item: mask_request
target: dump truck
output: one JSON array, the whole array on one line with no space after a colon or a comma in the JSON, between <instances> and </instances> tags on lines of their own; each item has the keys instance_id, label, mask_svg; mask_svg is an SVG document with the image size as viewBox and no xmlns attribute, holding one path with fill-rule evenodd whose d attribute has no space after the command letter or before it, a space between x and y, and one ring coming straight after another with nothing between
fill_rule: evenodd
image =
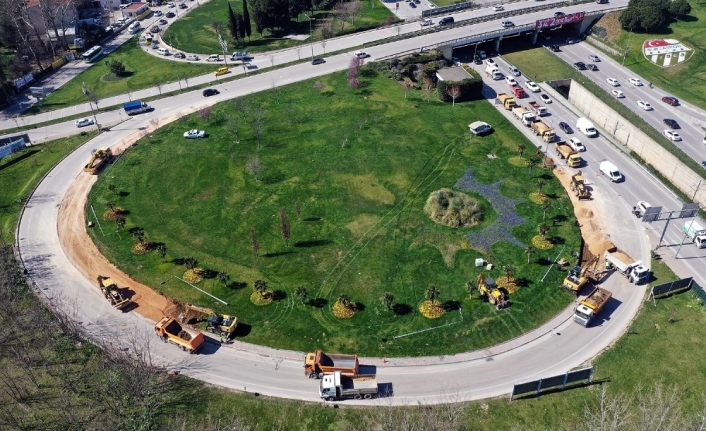
<instances>
[{"instance_id":1,"label":"dump truck","mask_svg":"<svg viewBox=\"0 0 706 431\"><path fill-rule=\"evenodd\" d=\"M532 101L527 105L529 105L529 109L533 112L538 116L545 116L549 113L546 107L542 106L537 102L536 101Z\"/></svg>"},{"instance_id":2,"label":"dump truck","mask_svg":"<svg viewBox=\"0 0 706 431\"><path fill-rule=\"evenodd\" d=\"M556 154L562 159L566 159L568 166L575 168L580 167L582 163L582 159L580 155L571 148L564 140L556 144Z\"/></svg>"},{"instance_id":3,"label":"dump truck","mask_svg":"<svg viewBox=\"0 0 706 431\"><path fill-rule=\"evenodd\" d=\"M102 168L108 161L112 155L110 148L104 148L102 149L92 150L91 157L88 162L84 167L84 171L94 175L98 174Z\"/></svg>"},{"instance_id":4,"label":"dump truck","mask_svg":"<svg viewBox=\"0 0 706 431\"><path fill-rule=\"evenodd\" d=\"M517 106L515 101L513 97L505 93L500 93L496 96L500 102L506 110L511 110L516 106Z\"/></svg>"},{"instance_id":5,"label":"dump truck","mask_svg":"<svg viewBox=\"0 0 706 431\"><path fill-rule=\"evenodd\" d=\"M706 230L699 222L695 220L691 220L684 223L682 230L683 232L689 239L694 240L700 236L706 236Z\"/></svg>"},{"instance_id":6,"label":"dump truck","mask_svg":"<svg viewBox=\"0 0 706 431\"><path fill-rule=\"evenodd\" d=\"M513 115L518 119L526 126L531 127L532 121L536 120L536 116L525 108L518 105L512 109Z\"/></svg>"},{"instance_id":7,"label":"dump truck","mask_svg":"<svg viewBox=\"0 0 706 431\"><path fill-rule=\"evenodd\" d=\"M99 275L98 274L97 279L98 285L101 291L105 298L109 300L110 304L117 309L122 309L131 302L120 290L117 285L113 282L111 278Z\"/></svg>"},{"instance_id":8,"label":"dump truck","mask_svg":"<svg viewBox=\"0 0 706 431\"><path fill-rule=\"evenodd\" d=\"M531 126L535 134L541 137L543 141L549 143L554 141L556 135L555 134L554 129L549 126L541 120L538 119L531 122Z\"/></svg>"},{"instance_id":9,"label":"dump truck","mask_svg":"<svg viewBox=\"0 0 706 431\"><path fill-rule=\"evenodd\" d=\"M585 327L588 327L591 322L594 318L604 307L608 303L612 296L611 292L605 289L598 287L596 287L586 298L582 300L575 310L573 320Z\"/></svg>"},{"instance_id":10,"label":"dump truck","mask_svg":"<svg viewBox=\"0 0 706 431\"><path fill-rule=\"evenodd\" d=\"M133 115L149 111L153 109L151 106L144 102L138 101L134 101L123 104L123 108L127 115Z\"/></svg>"},{"instance_id":11,"label":"dump truck","mask_svg":"<svg viewBox=\"0 0 706 431\"><path fill-rule=\"evenodd\" d=\"M359 361L357 355L339 354L326 354L320 350L306 354L304 368L304 374L310 378L323 378L326 374L330 374L338 371L347 376L354 376L358 374L359 368Z\"/></svg>"},{"instance_id":12,"label":"dump truck","mask_svg":"<svg viewBox=\"0 0 706 431\"><path fill-rule=\"evenodd\" d=\"M206 324L206 328L209 332L216 333L225 338L229 338L233 336L237 327L238 323L237 317L229 315L222 315L209 308L203 307L189 303L185 304L185 311L179 315L179 322L186 324L194 318L193 314L199 315L196 319L197 321L201 320L204 315L208 316L205 320Z\"/></svg>"},{"instance_id":13,"label":"dump truck","mask_svg":"<svg viewBox=\"0 0 706 431\"><path fill-rule=\"evenodd\" d=\"M626 254L619 251L612 252L606 251L604 255L604 260L606 263L606 269L613 269L627 278L631 283L638 284L645 282L649 279L650 271L640 260L636 261L631 258Z\"/></svg>"},{"instance_id":14,"label":"dump truck","mask_svg":"<svg viewBox=\"0 0 706 431\"><path fill-rule=\"evenodd\" d=\"M580 171L571 177L571 184L570 186L572 191L574 191L576 196L579 200L584 199L591 199L591 193L585 185L585 181L582 175L582 171Z\"/></svg>"},{"instance_id":15,"label":"dump truck","mask_svg":"<svg viewBox=\"0 0 706 431\"><path fill-rule=\"evenodd\" d=\"M599 260L597 256L595 256L582 266L576 266L570 270L561 287L566 289L578 296L589 280L593 279L592 275L595 274L595 269Z\"/></svg>"},{"instance_id":16,"label":"dump truck","mask_svg":"<svg viewBox=\"0 0 706 431\"><path fill-rule=\"evenodd\" d=\"M495 306L497 310L505 308L509 305L509 301L505 292L496 286L494 279L488 277L486 278L482 272L478 277L476 282L478 290L482 299L486 300Z\"/></svg>"},{"instance_id":17,"label":"dump truck","mask_svg":"<svg viewBox=\"0 0 706 431\"><path fill-rule=\"evenodd\" d=\"M319 396L326 401L332 401L346 399L368 399L375 398L379 391L375 375L369 375L352 377L344 375L339 370L331 374L324 376L320 383L319 392Z\"/></svg>"},{"instance_id":18,"label":"dump truck","mask_svg":"<svg viewBox=\"0 0 706 431\"><path fill-rule=\"evenodd\" d=\"M516 98L520 99L528 97L525 91L520 85L516 84L517 85L511 85L510 88Z\"/></svg>"},{"instance_id":19,"label":"dump truck","mask_svg":"<svg viewBox=\"0 0 706 431\"><path fill-rule=\"evenodd\" d=\"M175 344L183 350L193 354L202 346L205 340L204 335L200 332L189 328L183 327L174 318L168 317L163 317L155 326L155 333L163 342Z\"/></svg>"}]
</instances>

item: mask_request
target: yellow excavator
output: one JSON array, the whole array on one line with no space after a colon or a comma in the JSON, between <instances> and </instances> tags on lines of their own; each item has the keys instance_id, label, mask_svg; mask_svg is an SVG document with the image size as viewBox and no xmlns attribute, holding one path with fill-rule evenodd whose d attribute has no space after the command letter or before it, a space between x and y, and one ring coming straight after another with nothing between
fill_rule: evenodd
<instances>
[{"instance_id":1,"label":"yellow excavator","mask_svg":"<svg viewBox=\"0 0 706 431\"><path fill-rule=\"evenodd\" d=\"M93 150L91 154L89 161L84 167L84 171L94 175L98 174L101 169L106 162L108 162L112 155L110 148L103 148L101 149Z\"/></svg>"},{"instance_id":2,"label":"yellow excavator","mask_svg":"<svg viewBox=\"0 0 706 431\"><path fill-rule=\"evenodd\" d=\"M217 333L226 338L231 338L234 334L238 324L238 320L237 317L229 315L221 315L215 312L214 310L189 303L185 304L185 310L179 317L179 321L182 323L187 323L193 319L199 321L203 321L203 315L209 316L205 320L207 325L206 329L211 332Z\"/></svg>"},{"instance_id":3,"label":"yellow excavator","mask_svg":"<svg viewBox=\"0 0 706 431\"><path fill-rule=\"evenodd\" d=\"M584 179L581 171L571 177L571 190L575 192L575 194L579 200L584 199L591 199L591 193L588 189L585 184L585 180Z\"/></svg>"},{"instance_id":4,"label":"yellow excavator","mask_svg":"<svg viewBox=\"0 0 706 431\"><path fill-rule=\"evenodd\" d=\"M112 306L117 309L121 309L131 302L129 299L124 296L116 284L112 280L111 278L99 275L97 278L98 285L106 299L108 299Z\"/></svg>"},{"instance_id":5,"label":"yellow excavator","mask_svg":"<svg viewBox=\"0 0 706 431\"><path fill-rule=\"evenodd\" d=\"M583 288L589 280L598 281L602 273L597 272L596 269L599 259L597 255L592 258L582 266L576 266L570 270L561 287L573 292L577 297Z\"/></svg>"},{"instance_id":6,"label":"yellow excavator","mask_svg":"<svg viewBox=\"0 0 706 431\"><path fill-rule=\"evenodd\" d=\"M482 272L477 279L477 287L482 298L482 299L486 300L495 306L499 310L507 307L509 304L508 298L504 292L496 286L494 279L488 277L487 279Z\"/></svg>"}]
</instances>

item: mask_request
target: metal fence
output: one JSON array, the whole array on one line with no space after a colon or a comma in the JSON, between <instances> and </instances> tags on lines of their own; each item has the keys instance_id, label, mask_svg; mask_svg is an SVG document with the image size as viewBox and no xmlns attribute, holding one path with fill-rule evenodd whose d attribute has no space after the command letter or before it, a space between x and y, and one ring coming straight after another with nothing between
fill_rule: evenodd
<instances>
[{"instance_id":1,"label":"metal fence","mask_svg":"<svg viewBox=\"0 0 706 431\"><path fill-rule=\"evenodd\" d=\"M660 297L664 297L691 289L695 283L691 277L682 279L653 286L648 297L648 300L653 300ZM701 300L706 299L706 292L704 292L699 287L699 289L704 296ZM698 296L699 293L694 289Z\"/></svg>"},{"instance_id":2,"label":"metal fence","mask_svg":"<svg viewBox=\"0 0 706 431\"><path fill-rule=\"evenodd\" d=\"M576 383L582 383L586 384L590 383L593 375L593 367L582 369L568 372L562 375L553 376L529 382L514 385L510 399L513 400L516 396L528 394L540 395L541 391L546 389L559 388L563 390L569 385Z\"/></svg>"}]
</instances>

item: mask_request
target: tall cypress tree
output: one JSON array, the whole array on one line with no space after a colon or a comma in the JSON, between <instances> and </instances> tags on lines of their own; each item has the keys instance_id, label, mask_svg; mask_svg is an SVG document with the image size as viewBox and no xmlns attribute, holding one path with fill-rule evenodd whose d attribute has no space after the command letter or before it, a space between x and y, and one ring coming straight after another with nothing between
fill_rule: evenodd
<instances>
[{"instance_id":1,"label":"tall cypress tree","mask_svg":"<svg viewBox=\"0 0 706 431\"><path fill-rule=\"evenodd\" d=\"M245 28L245 33L247 36L249 41L250 41L251 31L251 26L250 17L247 4L247 0L243 0L243 20Z\"/></svg>"},{"instance_id":2,"label":"tall cypress tree","mask_svg":"<svg viewBox=\"0 0 706 431\"><path fill-rule=\"evenodd\" d=\"M238 20L237 17L232 9L230 2L228 2L228 23L229 29L231 36L236 43L237 44L239 36Z\"/></svg>"},{"instance_id":3,"label":"tall cypress tree","mask_svg":"<svg viewBox=\"0 0 706 431\"><path fill-rule=\"evenodd\" d=\"M240 39L244 41L244 40L246 36L246 28L245 26L243 14L237 12L238 30Z\"/></svg>"}]
</instances>

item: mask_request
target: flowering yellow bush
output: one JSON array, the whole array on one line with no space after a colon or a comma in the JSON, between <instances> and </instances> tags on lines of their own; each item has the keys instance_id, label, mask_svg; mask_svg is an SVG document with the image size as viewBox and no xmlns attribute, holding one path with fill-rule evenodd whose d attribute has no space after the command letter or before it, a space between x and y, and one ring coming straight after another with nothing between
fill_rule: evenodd
<instances>
[{"instance_id":1,"label":"flowering yellow bush","mask_svg":"<svg viewBox=\"0 0 706 431\"><path fill-rule=\"evenodd\" d=\"M125 210L123 208L119 207L115 207L112 209L110 209L106 211L103 215L104 220L109 221L114 221L121 217L123 214Z\"/></svg>"},{"instance_id":2,"label":"flowering yellow bush","mask_svg":"<svg viewBox=\"0 0 706 431\"><path fill-rule=\"evenodd\" d=\"M338 318L345 319L353 317L355 313L355 308L346 307L337 300L332 307L332 311L334 315Z\"/></svg>"},{"instance_id":3,"label":"flowering yellow bush","mask_svg":"<svg viewBox=\"0 0 706 431\"><path fill-rule=\"evenodd\" d=\"M266 291L264 296L259 293L255 291L251 294L250 299L253 304L259 306L270 305L273 301L273 294L270 290Z\"/></svg>"},{"instance_id":4,"label":"flowering yellow bush","mask_svg":"<svg viewBox=\"0 0 706 431\"><path fill-rule=\"evenodd\" d=\"M553 248L553 244L549 241L545 239L542 239L542 237L538 235L532 238L532 244L536 249L545 250Z\"/></svg>"},{"instance_id":5,"label":"flowering yellow bush","mask_svg":"<svg viewBox=\"0 0 706 431\"><path fill-rule=\"evenodd\" d=\"M149 243L145 242L138 242L132 245L132 253L137 255L141 255L145 254L149 252Z\"/></svg>"},{"instance_id":6,"label":"flowering yellow bush","mask_svg":"<svg viewBox=\"0 0 706 431\"><path fill-rule=\"evenodd\" d=\"M191 284L195 284L203 280L203 273L204 273L203 269L197 267L192 269L187 270L183 275L183 279Z\"/></svg>"},{"instance_id":7,"label":"flowering yellow bush","mask_svg":"<svg viewBox=\"0 0 706 431\"><path fill-rule=\"evenodd\" d=\"M438 301L434 301L426 300L420 304L419 309L420 313L425 317L429 319L436 319L441 317L445 312L443 305Z\"/></svg>"},{"instance_id":8,"label":"flowering yellow bush","mask_svg":"<svg viewBox=\"0 0 706 431\"><path fill-rule=\"evenodd\" d=\"M537 192L532 192L529 198L533 203L540 204L545 203L543 202L547 200L547 196L541 193Z\"/></svg>"},{"instance_id":9,"label":"flowering yellow bush","mask_svg":"<svg viewBox=\"0 0 706 431\"><path fill-rule=\"evenodd\" d=\"M512 279L509 279L505 276L500 276L496 281L497 286L500 288L504 288L509 293L515 293L518 289L519 287L517 285L516 280Z\"/></svg>"},{"instance_id":10,"label":"flowering yellow bush","mask_svg":"<svg viewBox=\"0 0 706 431\"><path fill-rule=\"evenodd\" d=\"M528 160L522 157L518 156L514 156L509 159L509 163L514 166L519 167L524 167L528 166Z\"/></svg>"}]
</instances>

